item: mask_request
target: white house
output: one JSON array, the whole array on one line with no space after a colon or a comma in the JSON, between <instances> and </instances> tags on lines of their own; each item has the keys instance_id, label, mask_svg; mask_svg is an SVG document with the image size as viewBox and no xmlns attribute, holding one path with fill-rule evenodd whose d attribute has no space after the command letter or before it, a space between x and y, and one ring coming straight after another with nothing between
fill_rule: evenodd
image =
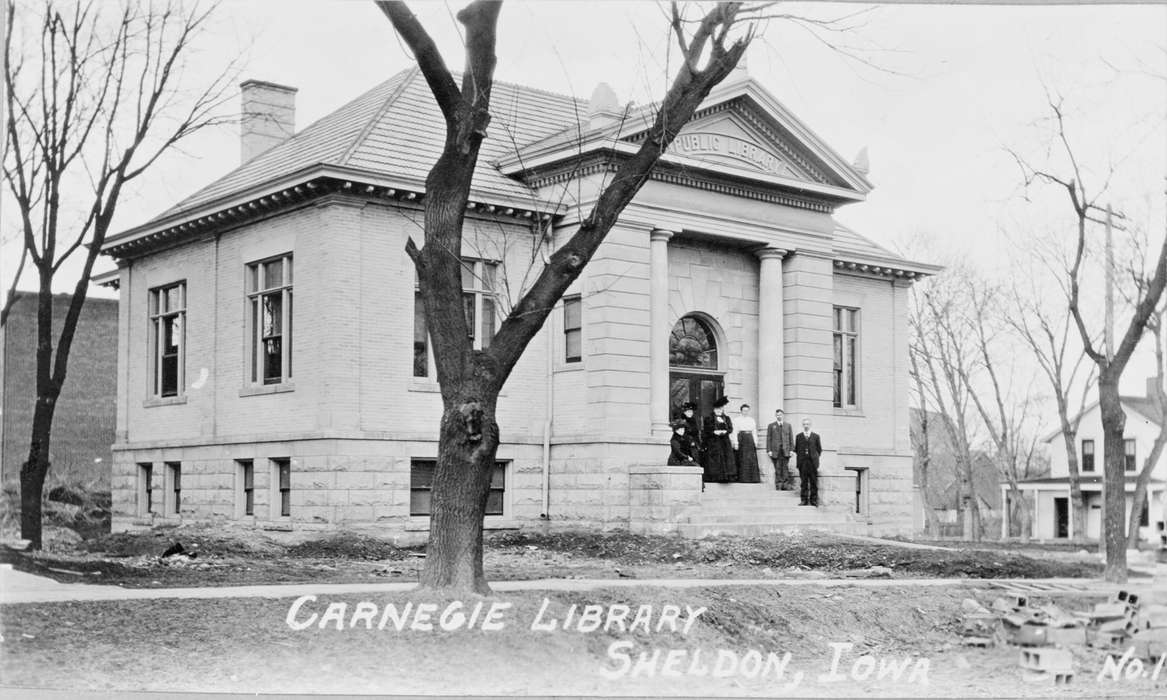
<instances>
[{"instance_id":1,"label":"white house","mask_svg":"<svg viewBox=\"0 0 1167 700\"><path fill-rule=\"evenodd\" d=\"M1031 498L1032 507L1033 536L1038 539L1072 538L1081 525L1073 521L1070 499L1069 470L1065 444L1061 431L1057 430L1043 439L1050 446L1051 466L1050 476L1020 482L1021 487ZM1099 539L1102 511L1103 435L1099 404L1096 400L1078 417L1077 450L1081 477L1080 481L1088 509L1085 530L1086 538ZM1122 396L1121 400L1126 416L1124 443L1126 478L1125 482L1127 513L1131 511L1136 478L1159 432L1164 419L1152 395L1154 377L1148 383L1145 397ZM1153 470L1147 490L1147 501L1141 515L1140 541L1158 545L1164 535L1167 518L1167 454L1161 455ZM1008 521L1002 520L1002 537L1008 532ZM1007 496L1007 484L1001 484L1003 499Z\"/></svg>"}]
</instances>

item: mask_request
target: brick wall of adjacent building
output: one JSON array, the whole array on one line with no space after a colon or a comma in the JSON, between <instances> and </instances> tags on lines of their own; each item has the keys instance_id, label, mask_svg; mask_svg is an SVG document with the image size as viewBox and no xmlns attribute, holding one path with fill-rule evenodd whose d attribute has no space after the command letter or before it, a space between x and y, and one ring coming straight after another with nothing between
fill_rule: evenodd
<instances>
[{"instance_id":1,"label":"brick wall of adjacent building","mask_svg":"<svg viewBox=\"0 0 1167 700\"><path fill-rule=\"evenodd\" d=\"M52 437L50 478L88 483L103 489L108 488L115 417L118 300L89 297L82 308L68 363L67 375L55 412ZM21 466L27 458L35 398L36 372L37 294L19 291L6 325L0 332L2 383L0 389L0 475L5 483L18 479ZM70 294L53 295L53 339L56 344L69 303Z\"/></svg>"}]
</instances>

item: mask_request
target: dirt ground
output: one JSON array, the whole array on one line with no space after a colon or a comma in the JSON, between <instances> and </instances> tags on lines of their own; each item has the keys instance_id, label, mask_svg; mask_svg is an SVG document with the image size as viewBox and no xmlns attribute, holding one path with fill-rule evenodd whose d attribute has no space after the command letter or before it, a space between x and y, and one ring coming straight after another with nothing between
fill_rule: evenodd
<instances>
[{"instance_id":1,"label":"dirt ground","mask_svg":"<svg viewBox=\"0 0 1167 700\"><path fill-rule=\"evenodd\" d=\"M961 601L972 597L987 605L1000 593L983 582L957 586L817 589L812 586L672 589L646 587L568 592L527 592L460 600L465 612L484 604L471 629L440 630L440 614L450 602L416 593L319 597L292 611L293 599L161 600L4 606L0 627L0 677L6 687L112 691L312 692L419 694L707 696L885 696L950 697L1157 695L1167 692L1167 668L1157 678L1097 679L1108 652L1083 648L1075 651L1076 675L1068 686L1022 680L1017 648L971 648L958 645ZM606 614L617 606L653 606L645 624L630 630L613 623L580 631L589 604ZM434 604L433 629L396 629L391 619L383 630L377 624L386 605ZM705 609L686 630L687 612L679 614L676 629L661 621L665 605ZM491 603L511 606L497 610L497 629L482 630ZM360 604L376 606L369 622L351 619ZM1090 597L1058 599L1069 610L1088 606ZM781 671L762 660L780 660L788 651L790 658ZM345 604L338 631L335 617L322 621ZM537 624L556 619L553 631ZM572 625L563 626L573 604ZM678 663L666 665L671 649Z\"/></svg>"},{"instance_id":2,"label":"dirt ground","mask_svg":"<svg viewBox=\"0 0 1167 700\"><path fill-rule=\"evenodd\" d=\"M839 576L1010 578L1097 577L1102 569L1095 554L1067 551L1025 550L1025 554L997 549L926 549L859 540L811 530L755 538L715 537L697 540L663 536L640 536L624 532L535 534L507 533L487 538L484 565L489 580L523 580L547 578L780 578ZM292 544L258 534L236 537L205 528L183 527L137 533L118 533L32 555L0 550L0 560L19 569L64 581L116 584L135 588L293 583L356 583L374 581L416 581L424 560L424 547L398 547L389 542L365 535L341 533ZM177 542L194 558L158 556Z\"/></svg>"}]
</instances>

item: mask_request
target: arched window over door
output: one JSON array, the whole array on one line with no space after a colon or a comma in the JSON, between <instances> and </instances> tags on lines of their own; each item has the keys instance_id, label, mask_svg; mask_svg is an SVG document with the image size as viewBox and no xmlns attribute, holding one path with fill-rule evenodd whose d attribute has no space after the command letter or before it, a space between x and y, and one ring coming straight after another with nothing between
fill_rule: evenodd
<instances>
[{"instance_id":1,"label":"arched window over door","mask_svg":"<svg viewBox=\"0 0 1167 700\"><path fill-rule=\"evenodd\" d=\"M706 322L695 316L689 315L681 318L674 327L670 336L670 366L700 369L717 369L718 363L716 337Z\"/></svg>"},{"instance_id":2,"label":"arched window over door","mask_svg":"<svg viewBox=\"0 0 1167 700\"><path fill-rule=\"evenodd\" d=\"M723 376L718 370L718 357L717 336L707 321L695 315L687 315L678 320L671 333L669 343L670 371L670 412L673 417L679 416L683 403L692 402L697 405L697 415L702 416L711 414L713 403L724 394Z\"/></svg>"}]
</instances>

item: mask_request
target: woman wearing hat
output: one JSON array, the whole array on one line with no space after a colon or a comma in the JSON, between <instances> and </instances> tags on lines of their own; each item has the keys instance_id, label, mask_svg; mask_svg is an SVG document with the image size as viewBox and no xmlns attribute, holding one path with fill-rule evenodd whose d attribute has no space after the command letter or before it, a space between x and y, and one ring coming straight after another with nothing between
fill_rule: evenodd
<instances>
[{"instance_id":1,"label":"woman wearing hat","mask_svg":"<svg viewBox=\"0 0 1167 700\"><path fill-rule=\"evenodd\" d=\"M667 462L668 466L697 466L696 457L697 453L695 439L689 434L687 422L683 419L679 419L672 422L673 434L670 442L671 451Z\"/></svg>"},{"instance_id":2,"label":"woman wearing hat","mask_svg":"<svg viewBox=\"0 0 1167 700\"><path fill-rule=\"evenodd\" d=\"M696 404L690 401L683 404L681 408L681 416L678 418L686 423L686 429L685 433L693 445L692 455L697 461L701 461L701 456L703 449L702 436L701 431L702 427L700 419L696 415Z\"/></svg>"},{"instance_id":3,"label":"woman wearing hat","mask_svg":"<svg viewBox=\"0 0 1167 700\"><path fill-rule=\"evenodd\" d=\"M727 397L721 397L714 404L713 415L705 417L703 440L704 456L702 464L704 469L704 480L708 482L731 482L737 480L737 467L732 442L733 426L731 420L724 412L724 406L730 402Z\"/></svg>"}]
</instances>

